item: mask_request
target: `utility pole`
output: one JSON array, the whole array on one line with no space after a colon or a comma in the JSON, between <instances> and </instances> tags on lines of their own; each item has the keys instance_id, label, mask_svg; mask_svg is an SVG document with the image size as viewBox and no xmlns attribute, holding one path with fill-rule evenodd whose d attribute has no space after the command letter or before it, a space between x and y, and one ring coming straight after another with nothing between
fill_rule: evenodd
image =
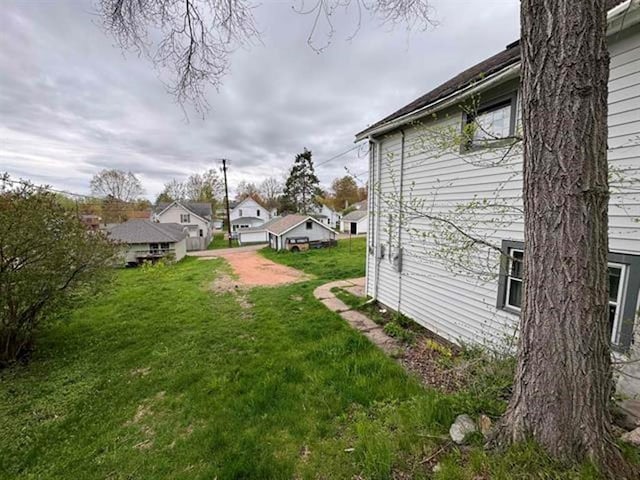
<instances>
[{"instance_id":1,"label":"utility pole","mask_svg":"<svg viewBox=\"0 0 640 480\"><path fill-rule=\"evenodd\" d=\"M226 214L227 220L228 241L230 249L232 247L231 228L231 224L229 202L228 190L227 175L227 168L226 164L227 160L226 159L222 159L223 170L225 191Z\"/></svg>"}]
</instances>

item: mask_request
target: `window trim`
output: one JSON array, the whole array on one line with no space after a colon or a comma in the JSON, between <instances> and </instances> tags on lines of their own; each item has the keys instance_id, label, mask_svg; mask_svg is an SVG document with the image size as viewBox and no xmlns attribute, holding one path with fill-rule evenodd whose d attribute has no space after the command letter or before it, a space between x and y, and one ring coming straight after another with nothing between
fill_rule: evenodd
<instances>
[{"instance_id":1,"label":"window trim","mask_svg":"<svg viewBox=\"0 0 640 480\"><path fill-rule=\"evenodd\" d=\"M190 222L190 214L188 213L181 213L180 216L180 223L187 224L191 223ZM185 219L186 217L186 221Z\"/></svg>"},{"instance_id":2,"label":"window trim","mask_svg":"<svg viewBox=\"0 0 640 480\"><path fill-rule=\"evenodd\" d=\"M306 230L312 230L313 228L313 221L311 220L307 220L306 223Z\"/></svg>"},{"instance_id":3,"label":"window trim","mask_svg":"<svg viewBox=\"0 0 640 480\"><path fill-rule=\"evenodd\" d=\"M517 118L518 94L518 90L514 91L480 103L474 115L463 111L461 131L464 132L465 127L474 120L473 118L485 112L490 111L508 103L510 105L509 136L515 135ZM487 141L482 144L474 144L473 139L470 139L461 145L461 153L478 151L490 148L496 148L509 141L509 138L497 139Z\"/></svg>"},{"instance_id":4,"label":"window trim","mask_svg":"<svg viewBox=\"0 0 640 480\"><path fill-rule=\"evenodd\" d=\"M636 318L636 310L639 304L640 278L640 255L635 255L613 252L609 252L607 259L608 265L621 266L625 267L622 273L621 284L619 292L622 308L618 310L613 327L611 345L612 350L621 353L627 352L633 342L634 334L634 326ZM509 263L509 251L514 250L524 250L524 242L508 240L502 240L502 254L500 262L500 270L498 284L497 309L519 316L522 311L506 303L507 285Z\"/></svg>"}]
</instances>

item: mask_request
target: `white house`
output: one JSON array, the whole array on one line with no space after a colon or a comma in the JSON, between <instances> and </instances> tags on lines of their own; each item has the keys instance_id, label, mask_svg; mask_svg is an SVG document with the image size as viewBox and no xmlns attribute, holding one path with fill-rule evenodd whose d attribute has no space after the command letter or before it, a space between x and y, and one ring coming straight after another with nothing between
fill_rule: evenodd
<instances>
[{"instance_id":1,"label":"white house","mask_svg":"<svg viewBox=\"0 0 640 480\"><path fill-rule=\"evenodd\" d=\"M189 239L187 242L187 251L206 249L213 236L212 208L210 203L198 202L189 202L175 201L168 203L159 203L154 208L153 221L164 224L169 223L182 225L187 228Z\"/></svg>"},{"instance_id":2,"label":"white house","mask_svg":"<svg viewBox=\"0 0 640 480\"><path fill-rule=\"evenodd\" d=\"M317 210L313 215L317 220L326 225L332 228L335 228L339 227L341 220L341 215L328 206L324 204L320 204L320 206Z\"/></svg>"},{"instance_id":3,"label":"white house","mask_svg":"<svg viewBox=\"0 0 640 480\"><path fill-rule=\"evenodd\" d=\"M341 230L354 235L367 233L369 222L368 210L364 209L365 210L355 210L345 215L342 220L341 225Z\"/></svg>"},{"instance_id":4,"label":"white house","mask_svg":"<svg viewBox=\"0 0 640 480\"><path fill-rule=\"evenodd\" d=\"M159 223L143 220L132 220L109 227L107 231L109 238L127 245L123 253L123 262L127 265L133 265L138 264L145 260L155 260L170 255L177 261L183 258L186 254L186 243L188 236L187 227L173 223Z\"/></svg>"},{"instance_id":5,"label":"white house","mask_svg":"<svg viewBox=\"0 0 640 480\"><path fill-rule=\"evenodd\" d=\"M297 237L307 237L310 242L319 241L327 241L336 239L336 231L327 225L308 215L290 214L285 216L275 218L265 224L263 228L266 233L266 239L269 243L270 247L277 250L285 250L287 243L287 239Z\"/></svg>"},{"instance_id":6,"label":"white house","mask_svg":"<svg viewBox=\"0 0 640 480\"><path fill-rule=\"evenodd\" d=\"M243 229L253 228L261 226L272 217L272 213L265 207L252 197L248 197L235 205L230 211L231 224L233 232Z\"/></svg>"},{"instance_id":7,"label":"white house","mask_svg":"<svg viewBox=\"0 0 640 480\"><path fill-rule=\"evenodd\" d=\"M369 213L366 293L381 303L410 317L420 324L443 337L455 342L496 344L513 337L518 321L522 297L521 261L523 254L523 222L521 212L522 158L517 149L503 161L504 148L486 148L491 136L508 137L517 132L520 124L519 97L520 47L516 41L501 52L460 74L357 134L356 141L369 141L371 149L369 164ZM609 83L609 161L612 172L623 171L624 175L640 177L640 4L612 0L609 15L610 78ZM640 281L640 201L637 189L622 186L612 190L609 212L611 346L620 354L640 358L639 297ZM450 245L451 229L439 236L443 223L433 222L434 216L467 222L486 239L510 254L511 261L487 249L469 257L443 256L442 251ZM469 144L443 149L438 141L438 133L460 130L472 120L480 124ZM478 206L482 198L489 198L492 204L507 205L498 220ZM623 375L619 383L626 393L640 395L640 382L631 385ZM409 206L430 211L431 218L410 212ZM474 269L481 263L490 267L492 275L488 276ZM466 115L464 108L471 100L477 107ZM640 378L640 364L627 366Z\"/></svg>"}]
</instances>

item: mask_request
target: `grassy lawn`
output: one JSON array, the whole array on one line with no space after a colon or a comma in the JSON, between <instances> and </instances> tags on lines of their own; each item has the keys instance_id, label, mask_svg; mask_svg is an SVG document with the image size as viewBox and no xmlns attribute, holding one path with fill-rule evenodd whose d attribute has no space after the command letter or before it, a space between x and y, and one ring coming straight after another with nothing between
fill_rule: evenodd
<instances>
[{"instance_id":1,"label":"grassy lawn","mask_svg":"<svg viewBox=\"0 0 640 480\"><path fill-rule=\"evenodd\" d=\"M286 251L277 251L267 248L260 250L261 254L269 259L298 269L327 281L341 279L361 277L365 275L366 238L359 237L351 239L339 240L337 247L326 249L315 249L307 251L294 253Z\"/></svg>"},{"instance_id":2,"label":"grassy lawn","mask_svg":"<svg viewBox=\"0 0 640 480\"><path fill-rule=\"evenodd\" d=\"M213 237L210 243L207 248L208 250L225 248L229 248L229 242L225 238L225 233L214 233ZM232 247L238 247L238 240L232 240Z\"/></svg>"},{"instance_id":3,"label":"grassy lawn","mask_svg":"<svg viewBox=\"0 0 640 480\"><path fill-rule=\"evenodd\" d=\"M448 427L458 413L499 415L502 404L480 400L468 391L449 396L426 388L314 298L312 292L324 279L276 288L254 289L246 293L211 293L209 286L227 267L222 260L199 261L189 257L175 266L119 271L116 282L101 296L86 299L84 304L44 330L31 363L0 371L0 478L5 479L231 479L351 478L386 479L401 471L408 478L466 479L483 478L502 479L525 478L542 465L544 473L557 468L530 446L490 457L478 445L470 450L449 448L434 478L429 463L421 462L445 444ZM362 276L364 241L357 239L350 254L347 246L295 255L265 253L281 262L298 266L322 279ZM538 478L586 478L584 470Z\"/></svg>"}]
</instances>

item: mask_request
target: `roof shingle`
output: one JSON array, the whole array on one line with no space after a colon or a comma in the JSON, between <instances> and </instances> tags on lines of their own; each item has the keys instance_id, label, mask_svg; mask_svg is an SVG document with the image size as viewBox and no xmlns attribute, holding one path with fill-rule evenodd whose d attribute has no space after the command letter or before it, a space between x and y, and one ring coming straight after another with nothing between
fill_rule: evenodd
<instances>
[{"instance_id":1,"label":"roof shingle","mask_svg":"<svg viewBox=\"0 0 640 480\"><path fill-rule=\"evenodd\" d=\"M186 238L188 234L184 231L183 226L173 223L157 223L146 220L137 219L135 220L130 220L124 223L113 225L107 230L110 238L118 241L130 244L145 243L174 243Z\"/></svg>"}]
</instances>

